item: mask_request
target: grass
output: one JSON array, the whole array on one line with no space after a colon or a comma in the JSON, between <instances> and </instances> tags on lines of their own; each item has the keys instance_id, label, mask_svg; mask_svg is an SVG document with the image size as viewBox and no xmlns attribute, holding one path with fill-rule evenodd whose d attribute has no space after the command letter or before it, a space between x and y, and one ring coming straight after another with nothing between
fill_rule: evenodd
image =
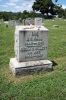
<instances>
[{"instance_id":1,"label":"grass","mask_svg":"<svg viewBox=\"0 0 66 100\"><path fill-rule=\"evenodd\" d=\"M54 71L50 72L46 72L37 74L29 75L25 76L15 77L10 73L9 68L9 61L11 57L14 57L14 39L14 28L10 27L11 26L7 27L4 24L0 25L0 100L66 100L66 22L64 20L56 19L54 21L50 20L46 20L45 19L44 24L49 30L48 37L49 39L48 44L49 42L48 49L48 59L49 59L54 62L58 64L54 67ZM53 26L54 25L59 25L59 27L58 28Z\"/></svg>"}]
</instances>

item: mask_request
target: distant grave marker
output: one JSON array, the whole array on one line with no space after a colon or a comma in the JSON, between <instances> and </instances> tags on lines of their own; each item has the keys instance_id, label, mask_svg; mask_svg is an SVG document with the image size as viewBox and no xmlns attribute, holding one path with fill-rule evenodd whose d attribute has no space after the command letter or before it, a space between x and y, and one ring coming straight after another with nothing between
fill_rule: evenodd
<instances>
[{"instance_id":1,"label":"distant grave marker","mask_svg":"<svg viewBox=\"0 0 66 100\"><path fill-rule=\"evenodd\" d=\"M35 18L35 26L40 27L42 26L42 18Z\"/></svg>"},{"instance_id":2,"label":"distant grave marker","mask_svg":"<svg viewBox=\"0 0 66 100\"><path fill-rule=\"evenodd\" d=\"M34 19L30 18L26 18L25 21L25 25L34 25Z\"/></svg>"},{"instance_id":3,"label":"distant grave marker","mask_svg":"<svg viewBox=\"0 0 66 100\"><path fill-rule=\"evenodd\" d=\"M21 20L16 20L16 27L18 25L22 25L22 24Z\"/></svg>"},{"instance_id":4,"label":"distant grave marker","mask_svg":"<svg viewBox=\"0 0 66 100\"><path fill-rule=\"evenodd\" d=\"M11 27L15 27L15 20L10 20L9 22Z\"/></svg>"},{"instance_id":5,"label":"distant grave marker","mask_svg":"<svg viewBox=\"0 0 66 100\"><path fill-rule=\"evenodd\" d=\"M9 25L9 21L4 21L5 26L8 27Z\"/></svg>"}]
</instances>

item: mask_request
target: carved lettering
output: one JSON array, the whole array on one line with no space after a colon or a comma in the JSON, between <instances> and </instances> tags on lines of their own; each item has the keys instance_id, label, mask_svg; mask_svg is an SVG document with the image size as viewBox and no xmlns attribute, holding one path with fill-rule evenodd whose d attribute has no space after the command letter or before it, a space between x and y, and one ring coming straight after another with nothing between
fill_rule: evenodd
<instances>
[{"instance_id":1,"label":"carved lettering","mask_svg":"<svg viewBox=\"0 0 66 100\"><path fill-rule=\"evenodd\" d=\"M25 59L28 58L42 58L43 56L43 51L48 49L46 48L48 47L46 47L43 39L39 36L38 32L32 32L31 36L30 37L26 37L28 38L26 39L24 47L20 48L21 52L25 53Z\"/></svg>"}]
</instances>

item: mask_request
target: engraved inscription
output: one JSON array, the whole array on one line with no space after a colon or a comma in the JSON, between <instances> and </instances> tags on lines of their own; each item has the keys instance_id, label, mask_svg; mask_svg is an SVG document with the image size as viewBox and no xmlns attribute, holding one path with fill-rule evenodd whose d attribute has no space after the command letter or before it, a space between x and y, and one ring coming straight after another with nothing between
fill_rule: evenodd
<instances>
[{"instance_id":1,"label":"engraved inscription","mask_svg":"<svg viewBox=\"0 0 66 100\"><path fill-rule=\"evenodd\" d=\"M21 47L20 50L22 52L25 54L25 59L28 58L43 58L43 52L41 51L47 50L47 46L45 45L44 41L40 36L38 32L32 32L30 37L27 37L27 38L24 44L24 47Z\"/></svg>"}]
</instances>

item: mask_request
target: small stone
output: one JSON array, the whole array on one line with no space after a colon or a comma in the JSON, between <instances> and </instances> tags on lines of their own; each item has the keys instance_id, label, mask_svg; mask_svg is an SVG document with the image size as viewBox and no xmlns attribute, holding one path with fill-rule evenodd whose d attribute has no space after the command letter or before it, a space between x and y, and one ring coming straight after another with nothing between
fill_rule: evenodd
<instances>
[{"instance_id":1,"label":"small stone","mask_svg":"<svg viewBox=\"0 0 66 100\"><path fill-rule=\"evenodd\" d=\"M52 26L58 28L60 26L58 25L54 25Z\"/></svg>"}]
</instances>

